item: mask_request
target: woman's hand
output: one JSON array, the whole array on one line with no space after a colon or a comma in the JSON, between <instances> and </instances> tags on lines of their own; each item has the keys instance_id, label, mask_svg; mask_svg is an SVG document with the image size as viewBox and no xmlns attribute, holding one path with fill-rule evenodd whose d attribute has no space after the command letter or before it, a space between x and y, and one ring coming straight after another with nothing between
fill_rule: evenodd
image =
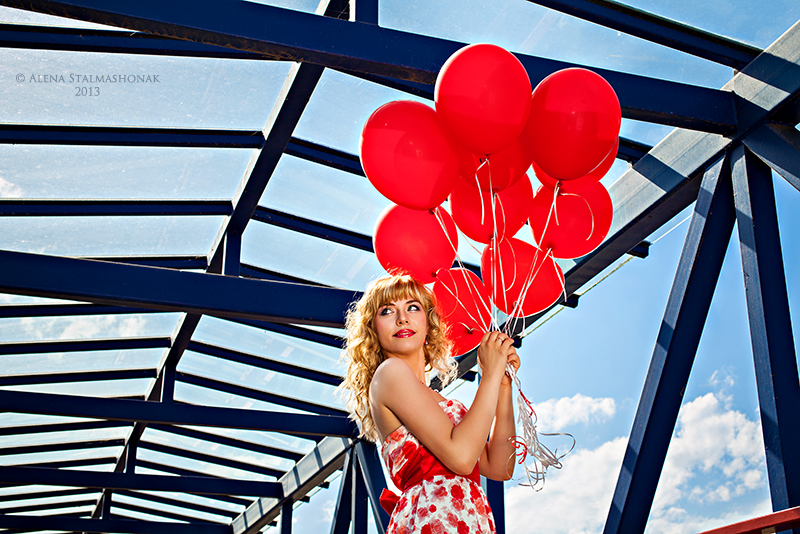
<instances>
[{"instance_id":1,"label":"woman's hand","mask_svg":"<svg viewBox=\"0 0 800 534\"><path fill-rule=\"evenodd\" d=\"M520 366L520 359L514 347L512 346L508 354L507 358L507 362L513 369L515 376ZM511 376L505 371L501 382L501 386L512 386L512 381Z\"/></svg>"},{"instance_id":2,"label":"woman's hand","mask_svg":"<svg viewBox=\"0 0 800 534\"><path fill-rule=\"evenodd\" d=\"M502 384L506 383L510 384L510 378L505 375L506 362L516 362L515 369L519 367L519 359L513 346L513 339L501 332L495 331L485 333L478 349L478 360L482 373L486 377L490 376L497 372L502 376Z\"/></svg>"}]
</instances>

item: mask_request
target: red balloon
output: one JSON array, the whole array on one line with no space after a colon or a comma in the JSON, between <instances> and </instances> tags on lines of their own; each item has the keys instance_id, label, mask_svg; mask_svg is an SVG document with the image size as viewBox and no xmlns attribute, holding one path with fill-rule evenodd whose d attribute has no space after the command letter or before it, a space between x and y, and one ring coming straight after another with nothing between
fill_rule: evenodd
<instances>
[{"instance_id":1,"label":"red balloon","mask_svg":"<svg viewBox=\"0 0 800 534\"><path fill-rule=\"evenodd\" d=\"M508 315L520 317L537 313L546 309L558 300L564 290L564 277L561 269L551 255L523 241L513 238L491 243L484 249L481 259L481 269L482 277L492 300L499 309Z\"/></svg>"},{"instance_id":2,"label":"red balloon","mask_svg":"<svg viewBox=\"0 0 800 534\"><path fill-rule=\"evenodd\" d=\"M445 270L440 270L433 286L433 292L436 298L440 315L448 326L450 338L454 345L453 356L463 354L479 345L483 335L489 330L491 323L491 305L489 294L482 281L472 272L466 269L457 268Z\"/></svg>"},{"instance_id":3,"label":"red balloon","mask_svg":"<svg viewBox=\"0 0 800 534\"><path fill-rule=\"evenodd\" d=\"M597 181L576 192L560 192L555 198L555 208L551 210L554 200L554 191L540 186L535 195L529 223L535 240L544 251L550 249L556 258L570 259L586 255L602 243L610 229L613 216L613 206L610 196L604 186Z\"/></svg>"},{"instance_id":4,"label":"red balloon","mask_svg":"<svg viewBox=\"0 0 800 534\"><path fill-rule=\"evenodd\" d=\"M579 192L587 186L601 180L609 170L615 161L618 150L619 142L617 140L612 149L601 164L585 176L574 180L560 181L549 176L537 165L533 162L533 169L537 178L542 185L550 190L554 190L557 184L560 184L559 190L565 192Z\"/></svg>"},{"instance_id":5,"label":"red balloon","mask_svg":"<svg viewBox=\"0 0 800 534\"><path fill-rule=\"evenodd\" d=\"M603 162L618 137L621 123L621 109L615 92L605 79L591 71L579 68L569 68L554 73L545 78L533 91L530 118L525 130L532 147L534 161L548 175L559 180L571 180L585 176Z\"/></svg>"},{"instance_id":6,"label":"red balloon","mask_svg":"<svg viewBox=\"0 0 800 534\"><path fill-rule=\"evenodd\" d=\"M428 211L415 210L396 205L389 205L381 214L376 222L373 238L373 245L378 261L387 272L408 274L422 283L434 282L437 270L449 268L454 262L458 245L458 238L456 228L448 212L440 207Z\"/></svg>"},{"instance_id":7,"label":"red balloon","mask_svg":"<svg viewBox=\"0 0 800 534\"><path fill-rule=\"evenodd\" d=\"M530 216L533 198L533 192L530 180L527 176L507 188L497 193L487 193L470 186L463 180L457 180L450 198L450 206L454 222L463 233L472 239L481 243L488 243L496 235L500 240L504 237L513 237L522 227Z\"/></svg>"},{"instance_id":8,"label":"red balloon","mask_svg":"<svg viewBox=\"0 0 800 534\"><path fill-rule=\"evenodd\" d=\"M361 163L365 173L376 189L394 203L413 209L424 210L431 209L441 204L448 196L458 175L458 156L453 145L442 130L435 111L427 105L411 101L395 101L385 104L374 111L365 124L361 134L360 145Z\"/></svg>"},{"instance_id":9,"label":"red balloon","mask_svg":"<svg viewBox=\"0 0 800 534\"><path fill-rule=\"evenodd\" d=\"M522 138L518 137L507 147L499 152L488 156L480 156L473 154L462 148L458 147L459 167L459 173L462 179L466 181L471 185L484 191L501 191L519 180L524 176L531 165L532 159L532 151L528 142L523 142Z\"/></svg>"},{"instance_id":10,"label":"red balloon","mask_svg":"<svg viewBox=\"0 0 800 534\"><path fill-rule=\"evenodd\" d=\"M481 155L493 154L502 150L521 134L526 124L531 107L531 84L526 70L515 56L501 47L489 44L473 44L458 50L443 65L437 78L434 93L435 107L445 129L457 142L470 152Z\"/></svg>"}]
</instances>

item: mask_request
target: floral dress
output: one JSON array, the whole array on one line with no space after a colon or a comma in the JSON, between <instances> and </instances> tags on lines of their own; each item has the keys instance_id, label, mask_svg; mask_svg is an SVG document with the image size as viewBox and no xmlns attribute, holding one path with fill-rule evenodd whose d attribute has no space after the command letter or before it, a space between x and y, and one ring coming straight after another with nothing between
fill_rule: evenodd
<instances>
[{"instance_id":1,"label":"floral dress","mask_svg":"<svg viewBox=\"0 0 800 534\"><path fill-rule=\"evenodd\" d=\"M457 475L448 469L404 427L400 426L385 439L382 449L382 457L396 486L404 490L391 513L391 521L386 534L495 534L495 528L492 513L485 495L480 485L480 477L477 464L471 476ZM463 404L455 400L440 401L440 406L454 424L459 423L468 411Z\"/></svg>"}]
</instances>

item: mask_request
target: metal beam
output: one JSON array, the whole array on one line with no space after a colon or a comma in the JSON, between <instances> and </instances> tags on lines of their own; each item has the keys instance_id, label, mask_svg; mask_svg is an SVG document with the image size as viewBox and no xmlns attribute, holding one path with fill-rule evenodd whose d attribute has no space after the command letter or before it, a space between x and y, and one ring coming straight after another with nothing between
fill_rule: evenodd
<instances>
[{"instance_id":1,"label":"metal beam","mask_svg":"<svg viewBox=\"0 0 800 534\"><path fill-rule=\"evenodd\" d=\"M360 159L357 155L351 154L329 147L308 141L292 137L286 147L285 153L302 159L364 177L366 176L360 163Z\"/></svg>"},{"instance_id":2,"label":"metal beam","mask_svg":"<svg viewBox=\"0 0 800 534\"><path fill-rule=\"evenodd\" d=\"M232 522L233 534L255 534L279 515L283 504L288 500L297 500L343 466L345 456L352 443L349 439L326 437L290 471L280 479L284 494L283 499L273 498L261 498L254 502Z\"/></svg>"},{"instance_id":3,"label":"metal beam","mask_svg":"<svg viewBox=\"0 0 800 534\"><path fill-rule=\"evenodd\" d=\"M237 449L249 450L263 455L276 456L295 462L299 460L303 457L302 453L296 451L284 449L243 440L217 434L179 426L172 426L153 424L149 428L182 436L227 446Z\"/></svg>"},{"instance_id":4,"label":"metal beam","mask_svg":"<svg viewBox=\"0 0 800 534\"><path fill-rule=\"evenodd\" d=\"M33 296L69 299L97 303L142 306L161 311L183 311L218 316L336 327L342 327L345 312L355 294L351 291L231 277L140 266L7 251L0 251L0 263L4 265L3 275L0 279L0 291Z\"/></svg>"},{"instance_id":5,"label":"metal beam","mask_svg":"<svg viewBox=\"0 0 800 534\"><path fill-rule=\"evenodd\" d=\"M0 344L0 355L36 354L70 352L123 350L146 349L170 347L171 339L167 337L141 337L139 338L102 339L69 340L65 341L60 340L29 342L14 342Z\"/></svg>"},{"instance_id":6,"label":"metal beam","mask_svg":"<svg viewBox=\"0 0 800 534\"><path fill-rule=\"evenodd\" d=\"M373 24L342 20L248 2L219 4L207 1L201 10L192 0L175 0L166 4L157 0L119 1L110 6L101 0L3 0L7 6L146 32L152 34L253 52L277 59L361 72L433 85L440 69L449 56L465 44L383 28ZM624 117L719 133L731 132L735 121L730 93L602 69L593 69L607 79L619 95ZM556 70L580 65L529 56L519 56L534 85ZM276 146L282 150L286 147L284 143Z\"/></svg>"},{"instance_id":7,"label":"metal beam","mask_svg":"<svg viewBox=\"0 0 800 534\"><path fill-rule=\"evenodd\" d=\"M186 508L205 513L227 517L231 519L237 516L237 513L229 509L223 509L184 500L166 497L162 495L124 490L117 490L113 494L130 498L163 504L180 508ZM208 498L213 500L213 497Z\"/></svg>"},{"instance_id":8,"label":"metal beam","mask_svg":"<svg viewBox=\"0 0 800 534\"><path fill-rule=\"evenodd\" d=\"M80 441L76 442L65 442L5 447L0 448L0 456L28 454L47 452L57 452L73 450L85 450L97 448L119 447L124 445L125 441L121 439L108 439L106 440Z\"/></svg>"},{"instance_id":9,"label":"metal beam","mask_svg":"<svg viewBox=\"0 0 800 534\"><path fill-rule=\"evenodd\" d=\"M138 449L145 449L176 456L180 458L187 458L201 462L219 465L235 469L266 475L277 479L284 475L285 471L254 464L220 456L203 453L196 450L192 450L151 442L140 440L137 445Z\"/></svg>"},{"instance_id":10,"label":"metal beam","mask_svg":"<svg viewBox=\"0 0 800 534\"><path fill-rule=\"evenodd\" d=\"M254 355L202 342L191 341L186 349L196 352L258 368L269 370L284 374L335 386L341 384L342 376L275 360L267 357Z\"/></svg>"},{"instance_id":11,"label":"metal beam","mask_svg":"<svg viewBox=\"0 0 800 534\"><path fill-rule=\"evenodd\" d=\"M49 317L78 316L144 313L156 313L152 310L143 308L134 308L119 306L109 306L80 303L73 304L34 304L12 305L0 305L0 318L16 318Z\"/></svg>"},{"instance_id":12,"label":"metal beam","mask_svg":"<svg viewBox=\"0 0 800 534\"><path fill-rule=\"evenodd\" d=\"M800 191L800 131L790 125L782 124L771 124L767 123L760 126L742 140L745 145L763 161Z\"/></svg>"},{"instance_id":13,"label":"metal beam","mask_svg":"<svg viewBox=\"0 0 800 534\"><path fill-rule=\"evenodd\" d=\"M331 526L330 534L348 534L350 530L352 508L351 503L353 496L352 488L353 476L353 472L351 465L355 458L352 449L345 456L340 479L340 484L337 498L333 514L333 519Z\"/></svg>"},{"instance_id":14,"label":"metal beam","mask_svg":"<svg viewBox=\"0 0 800 534\"><path fill-rule=\"evenodd\" d=\"M213 477L200 477L157 475L144 475L128 473L105 472L0 466L0 483L19 485L71 486L104 489L122 489L206 494L235 495L257 495L276 498L282 495L282 486L275 482L270 482L247 480L236 480Z\"/></svg>"},{"instance_id":15,"label":"metal beam","mask_svg":"<svg viewBox=\"0 0 800 534\"><path fill-rule=\"evenodd\" d=\"M378 451L374 443L361 440L354 446L354 452L357 459L358 471L355 476L361 479L367 496L368 496L376 526L379 534L385 534L388 528L390 517L382 507L380 503L380 495L387 486Z\"/></svg>"},{"instance_id":16,"label":"metal beam","mask_svg":"<svg viewBox=\"0 0 800 534\"><path fill-rule=\"evenodd\" d=\"M193 523L159 522L118 519L90 519L62 516L39 516L5 515L0 518L0 526L11 529L23 529L20 531L37 531L41 530L135 534L230 534L230 525L221 525Z\"/></svg>"},{"instance_id":17,"label":"metal beam","mask_svg":"<svg viewBox=\"0 0 800 534\"><path fill-rule=\"evenodd\" d=\"M345 416L349 413L343 409L328 406L314 402L302 400L246 386L234 384L186 372L179 372L177 378L183 383L233 394L244 397L308 412L332 416Z\"/></svg>"},{"instance_id":18,"label":"metal beam","mask_svg":"<svg viewBox=\"0 0 800 534\"><path fill-rule=\"evenodd\" d=\"M800 385L786 284L772 179L769 167L749 152L743 145L733 152L733 182L743 271L763 435L773 512L800 505L800 410Z\"/></svg>"},{"instance_id":19,"label":"metal beam","mask_svg":"<svg viewBox=\"0 0 800 534\"><path fill-rule=\"evenodd\" d=\"M339 228L335 226L272 209L259 206L254 212L252 219L269 224L348 246L369 252L374 252L371 236Z\"/></svg>"},{"instance_id":20,"label":"metal beam","mask_svg":"<svg viewBox=\"0 0 800 534\"><path fill-rule=\"evenodd\" d=\"M57 217L80 216L229 216L233 210L230 200L143 200L51 199L14 199L2 198L0 202L0 217Z\"/></svg>"},{"instance_id":21,"label":"metal beam","mask_svg":"<svg viewBox=\"0 0 800 534\"><path fill-rule=\"evenodd\" d=\"M729 166L726 159L720 159L704 176L654 349L606 524L603 534L616 534L644 531L678 413L733 228L735 216Z\"/></svg>"},{"instance_id":22,"label":"metal beam","mask_svg":"<svg viewBox=\"0 0 800 534\"><path fill-rule=\"evenodd\" d=\"M755 58L762 50L752 46L679 23L673 20L642 11L611 0L528 0L531 2L631 35L737 69L741 69Z\"/></svg>"},{"instance_id":23,"label":"metal beam","mask_svg":"<svg viewBox=\"0 0 800 534\"><path fill-rule=\"evenodd\" d=\"M356 425L345 417L302 414L201 406L122 399L85 397L55 394L0 390L0 411L27 413L138 422L260 430L314 436L352 436L357 431Z\"/></svg>"},{"instance_id":24,"label":"metal beam","mask_svg":"<svg viewBox=\"0 0 800 534\"><path fill-rule=\"evenodd\" d=\"M157 128L143 128L55 125L29 125L1 124L0 129L0 144L80 145L85 146L133 146L195 148L234 148L259 149L263 146L265 139L261 131ZM0 28L0 36L4 32Z\"/></svg>"}]
</instances>

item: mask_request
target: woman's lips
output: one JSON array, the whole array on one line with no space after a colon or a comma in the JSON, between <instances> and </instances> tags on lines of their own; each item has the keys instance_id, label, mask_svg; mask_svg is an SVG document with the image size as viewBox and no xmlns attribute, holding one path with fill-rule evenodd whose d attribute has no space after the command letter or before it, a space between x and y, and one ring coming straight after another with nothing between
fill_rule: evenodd
<instances>
[{"instance_id":1,"label":"woman's lips","mask_svg":"<svg viewBox=\"0 0 800 534\"><path fill-rule=\"evenodd\" d=\"M394 336L397 337L404 338L413 336L415 333L413 330L405 329L397 332Z\"/></svg>"}]
</instances>

